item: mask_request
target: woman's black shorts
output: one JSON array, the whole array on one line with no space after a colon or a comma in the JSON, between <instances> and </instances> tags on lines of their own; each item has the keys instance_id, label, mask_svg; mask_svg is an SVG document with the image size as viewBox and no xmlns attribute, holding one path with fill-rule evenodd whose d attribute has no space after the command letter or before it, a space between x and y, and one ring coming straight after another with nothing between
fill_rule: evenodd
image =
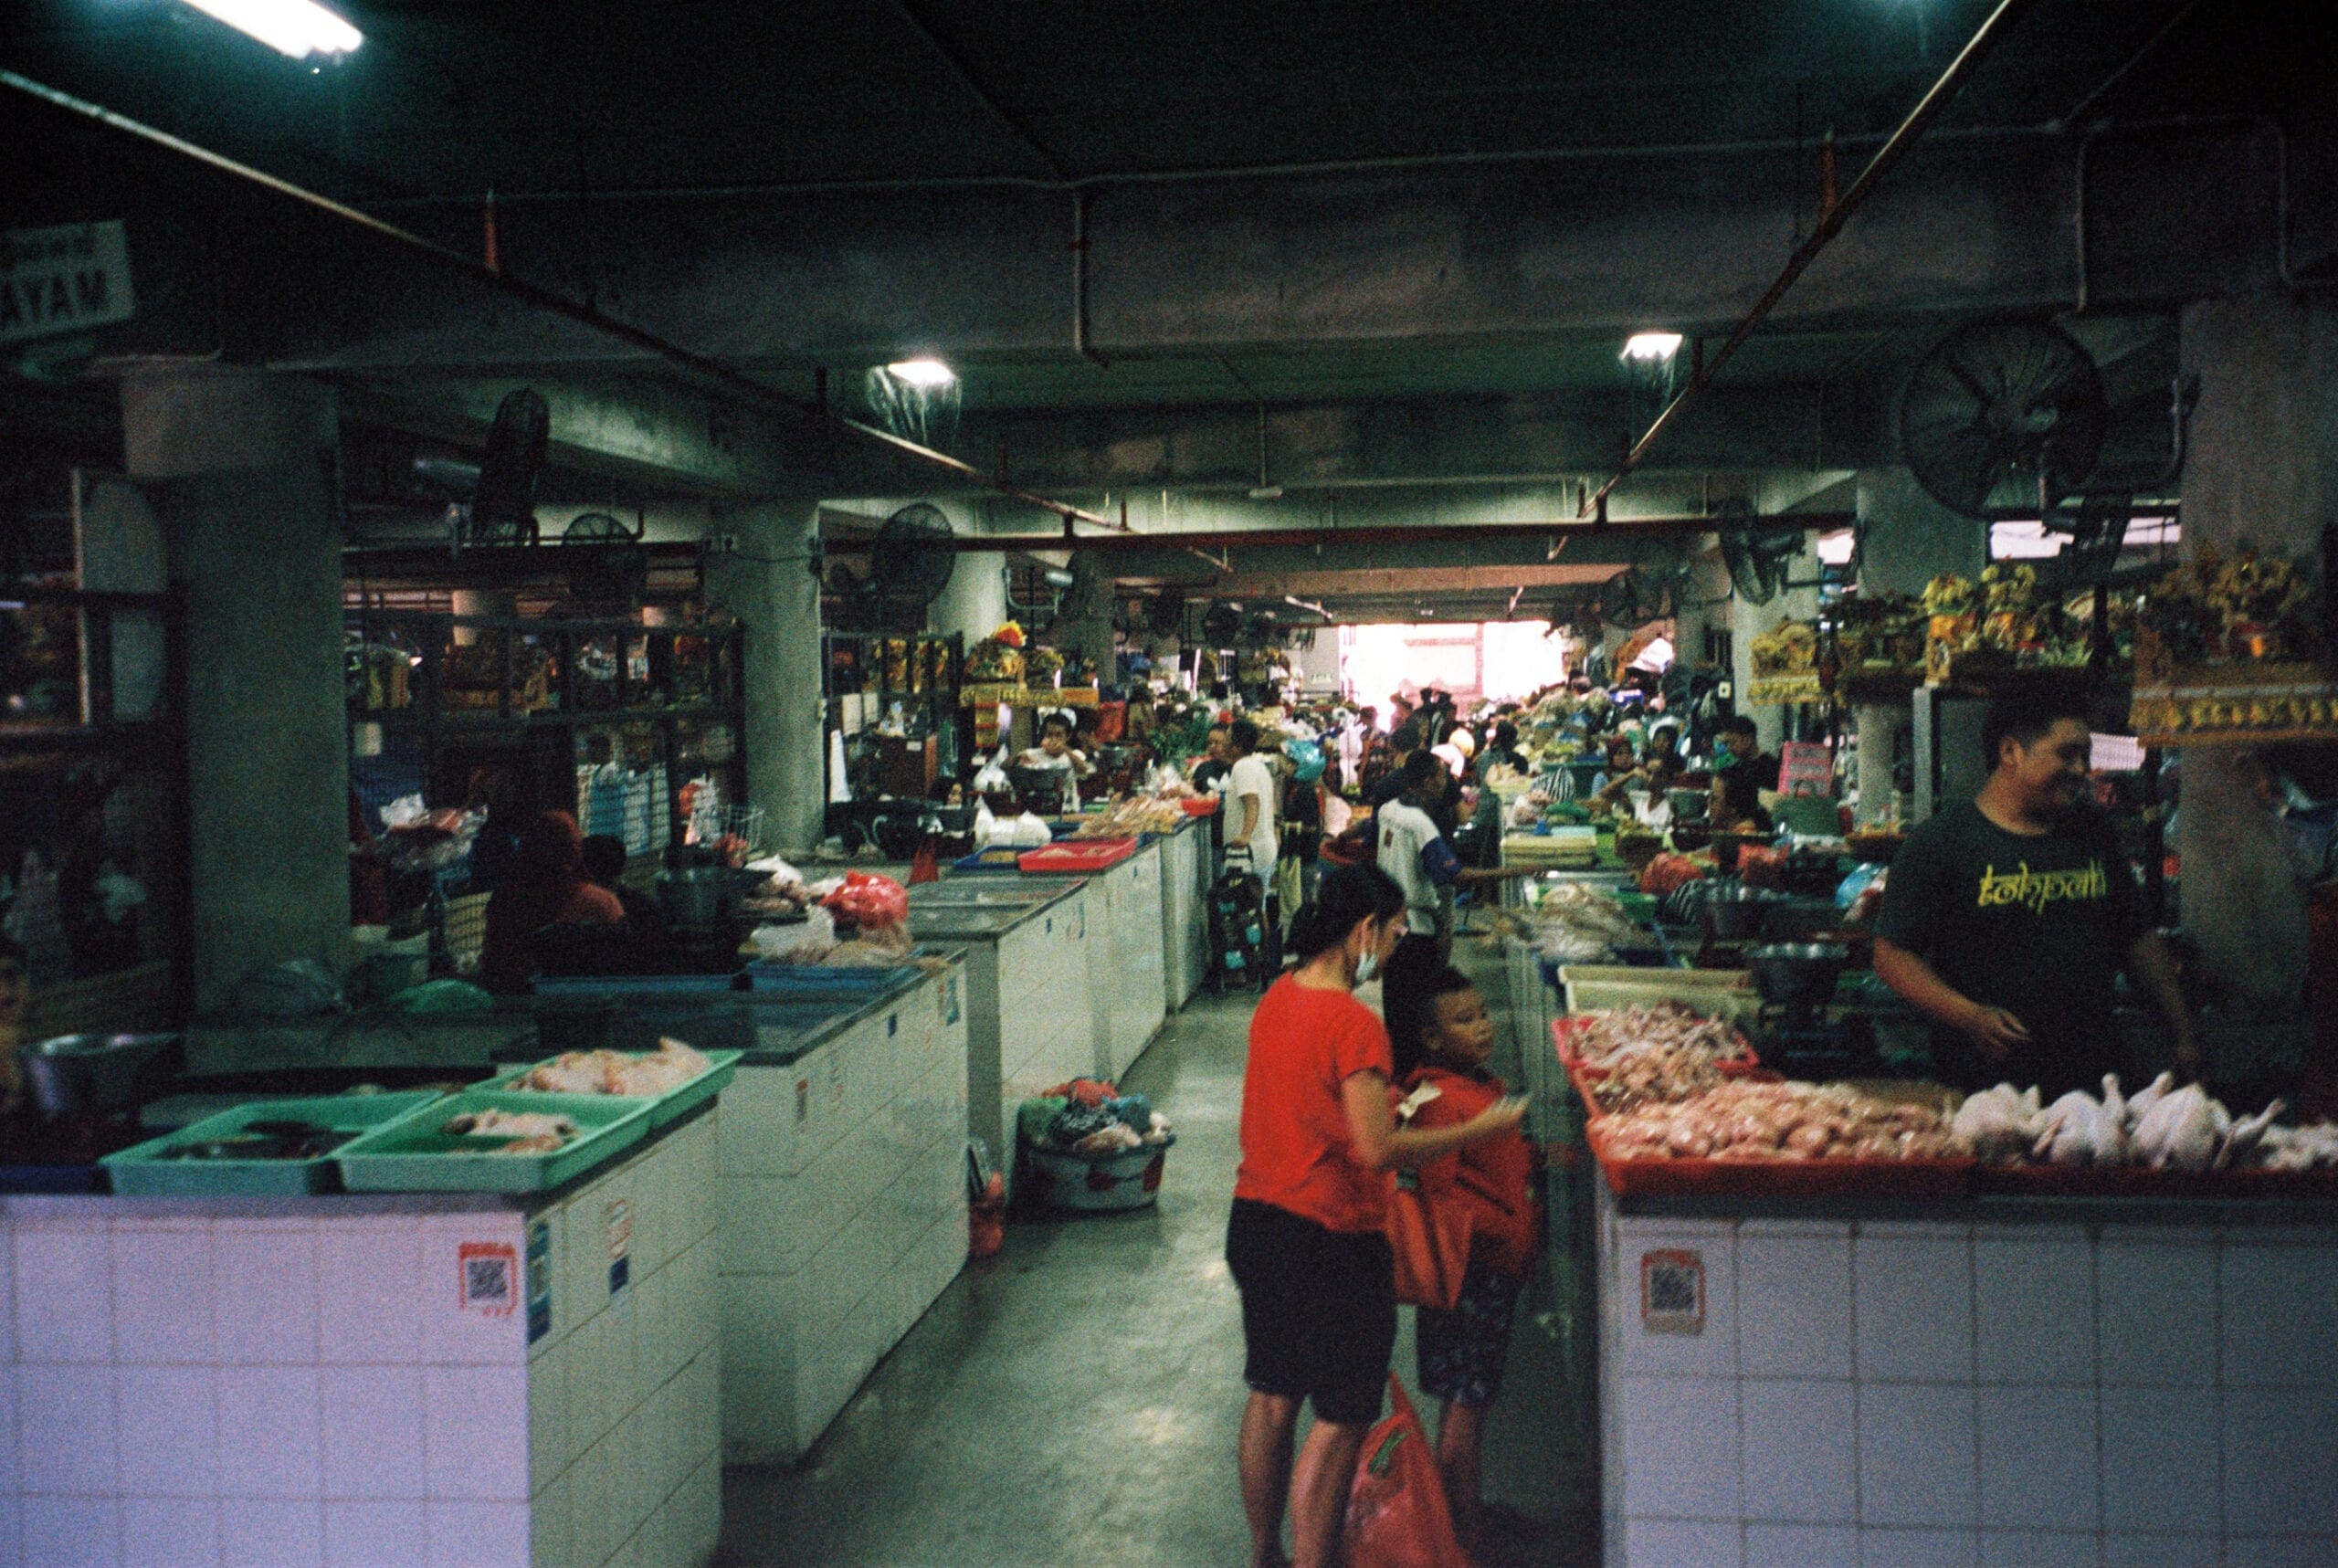
<instances>
[{"instance_id":1,"label":"woman's black shorts","mask_svg":"<svg viewBox=\"0 0 2338 1568\"><path fill-rule=\"evenodd\" d=\"M1379 1416L1396 1331L1393 1256L1384 1235L1340 1233L1273 1205L1237 1198L1229 1225L1226 1257L1241 1296L1246 1351L1245 1380L1255 1393L1310 1400L1318 1419L1343 1425L1370 1423Z\"/></svg>"}]
</instances>

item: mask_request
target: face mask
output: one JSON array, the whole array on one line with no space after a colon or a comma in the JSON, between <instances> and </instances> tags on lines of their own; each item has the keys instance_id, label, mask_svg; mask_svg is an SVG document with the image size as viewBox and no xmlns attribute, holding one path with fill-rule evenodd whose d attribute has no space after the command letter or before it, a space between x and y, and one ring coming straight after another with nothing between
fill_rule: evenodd
<instances>
[{"instance_id":1,"label":"face mask","mask_svg":"<svg viewBox=\"0 0 2338 1568\"><path fill-rule=\"evenodd\" d=\"M1369 981L1378 973L1380 961L1376 947L1366 952L1357 963L1353 983L1360 985Z\"/></svg>"},{"instance_id":2,"label":"face mask","mask_svg":"<svg viewBox=\"0 0 2338 1568\"><path fill-rule=\"evenodd\" d=\"M1717 741L1714 747L1714 761L1717 767L1724 769L1733 765L1738 760L1732 747L1728 742Z\"/></svg>"}]
</instances>

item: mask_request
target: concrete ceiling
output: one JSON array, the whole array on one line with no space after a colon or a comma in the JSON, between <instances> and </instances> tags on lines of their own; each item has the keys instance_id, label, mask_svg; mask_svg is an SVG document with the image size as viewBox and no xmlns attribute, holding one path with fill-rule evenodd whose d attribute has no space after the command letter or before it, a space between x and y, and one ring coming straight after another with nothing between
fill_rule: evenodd
<instances>
[{"instance_id":1,"label":"concrete ceiling","mask_svg":"<svg viewBox=\"0 0 2338 1568\"><path fill-rule=\"evenodd\" d=\"M286 61L173 0L24 0L0 13L0 63L477 253L485 190L496 188L505 268L807 397L823 385L853 413L864 367L919 346L943 351L964 378L953 451L1084 505L1132 503L1140 528L1555 520L1661 402L1617 362L1623 333L1655 324L1705 337L1727 330L1817 216L1819 136L1837 132L1845 181L1989 9L1986 0L1684 0L1667 5L1364 3L1079 5L983 0L847 0L811 5L334 0L369 36L355 57L321 70ZM2279 176L2263 121L2080 139L2064 117L2292 113L2286 251L2301 277L2332 269L2333 35L2319 9L2267 0L2042 0L1619 501L1619 515L1678 512L1731 494L1780 508L1892 458L1889 405L1913 356L1975 313L2061 317L2106 367L2118 460L2146 469L2161 448L2175 303L2276 279ZM0 168L0 193L39 222L132 214L142 313L106 353L226 353L333 377L364 421L442 441L474 440L502 389L533 384L553 399L555 459L629 496L946 496L968 529L1020 537L1045 520L983 501L980 488L830 441L594 334L216 178L4 96L0 140L49 150ZM1088 212L1086 358L1073 343L1073 207ZM1290 500L1246 503L1263 472Z\"/></svg>"}]
</instances>

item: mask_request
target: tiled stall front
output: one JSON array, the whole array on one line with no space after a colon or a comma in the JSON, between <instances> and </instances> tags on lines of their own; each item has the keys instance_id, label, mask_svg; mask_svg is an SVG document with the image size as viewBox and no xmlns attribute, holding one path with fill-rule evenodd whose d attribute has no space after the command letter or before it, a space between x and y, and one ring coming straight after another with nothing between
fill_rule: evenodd
<instances>
[{"instance_id":1,"label":"tiled stall front","mask_svg":"<svg viewBox=\"0 0 2338 1568\"><path fill-rule=\"evenodd\" d=\"M1930 1568L2338 1563L2338 1230L2255 1227L1693 1220L1619 1217L1609 1201L1601 1210L1602 1369L1606 1562L1614 1568Z\"/></svg>"},{"instance_id":2,"label":"tiled stall front","mask_svg":"<svg viewBox=\"0 0 2338 1568\"><path fill-rule=\"evenodd\" d=\"M1163 938L1163 857L1159 845L1146 847L1105 877L1111 907L1109 1049L1097 1064L1106 1078L1117 1080L1148 1047L1165 1018L1165 954Z\"/></svg>"},{"instance_id":3,"label":"tiled stall front","mask_svg":"<svg viewBox=\"0 0 2338 1568\"><path fill-rule=\"evenodd\" d=\"M720 1530L713 1186L717 1121L708 1113L550 1205L527 1208L487 1196L208 1200L11 1197L4 1204L9 1270L0 1563L48 1568L222 1565L226 1568L662 1567L706 1563Z\"/></svg>"},{"instance_id":4,"label":"tiled stall front","mask_svg":"<svg viewBox=\"0 0 2338 1568\"><path fill-rule=\"evenodd\" d=\"M967 1248L965 1028L963 965L896 997L797 1060L782 1065L745 1059L726 1096L721 1183L722 1437L726 1458L742 1462L784 1462L808 1449L879 1361L916 1321L964 1265Z\"/></svg>"}]
</instances>

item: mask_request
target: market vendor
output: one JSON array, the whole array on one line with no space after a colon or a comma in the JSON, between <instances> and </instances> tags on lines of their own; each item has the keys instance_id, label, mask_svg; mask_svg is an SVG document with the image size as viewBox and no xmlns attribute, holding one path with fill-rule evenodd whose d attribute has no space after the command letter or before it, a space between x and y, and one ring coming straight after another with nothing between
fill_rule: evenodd
<instances>
[{"instance_id":1,"label":"market vendor","mask_svg":"<svg viewBox=\"0 0 2338 1568\"><path fill-rule=\"evenodd\" d=\"M1745 769L1762 789L1775 791L1778 786L1781 766L1777 756L1761 752L1758 728L1753 717L1743 714L1732 714L1720 719L1715 727L1711 770L1717 773L1734 769Z\"/></svg>"},{"instance_id":2,"label":"market vendor","mask_svg":"<svg viewBox=\"0 0 2338 1568\"><path fill-rule=\"evenodd\" d=\"M537 972L537 935L548 926L621 926L624 907L611 892L592 883L584 869L583 837L574 817L565 812L549 811L538 814L521 834L510 867L487 905L479 977L491 988L510 989L519 986Z\"/></svg>"},{"instance_id":3,"label":"market vendor","mask_svg":"<svg viewBox=\"0 0 2338 1568\"><path fill-rule=\"evenodd\" d=\"M1534 875L1531 868L1502 869L1467 866L1434 817L1431 808L1448 800L1453 782L1443 763L1433 752L1416 750L1395 776L1401 787L1397 797L1376 812L1376 864L1405 889L1407 934L1388 963L1389 984L1395 986L1445 963L1451 937L1450 894L1459 888Z\"/></svg>"},{"instance_id":4,"label":"market vendor","mask_svg":"<svg viewBox=\"0 0 2338 1568\"><path fill-rule=\"evenodd\" d=\"M1075 723L1068 713L1058 711L1048 713L1039 722L1039 743L1016 753L1016 765L1034 772L1054 774L1060 788L1059 809L1068 814L1079 811L1079 781L1095 776L1096 769L1086 754L1074 747Z\"/></svg>"},{"instance_id":5,"label":"market vendor","mask_svg":"<svg viewBox=\"0 0 2338 1568\"><path fill-rule=\"evenodd\" d=\"M2036 1083L2048 1100L2073 1088L2098 1089L2101 1076L2122 1066L2112 1015L2114 978L2122 970L2155 1002L2174 1033L2177 1068L2196 1076L2200 1066L2198 1044L2170 955L2146 920L2131 871L2112 834L2089 808L2090 731L2081 708L2067 698L1999 700L1983 723L1983 743L1992 772L1975 800L1948 807L1911 834L1892 863L1877 926L1874 967L1880 979L1933 1022L1935 1067L1943 1079L1971 1090L2006 1080L2023 1088Z\"/></svg>"}]
</instances>

